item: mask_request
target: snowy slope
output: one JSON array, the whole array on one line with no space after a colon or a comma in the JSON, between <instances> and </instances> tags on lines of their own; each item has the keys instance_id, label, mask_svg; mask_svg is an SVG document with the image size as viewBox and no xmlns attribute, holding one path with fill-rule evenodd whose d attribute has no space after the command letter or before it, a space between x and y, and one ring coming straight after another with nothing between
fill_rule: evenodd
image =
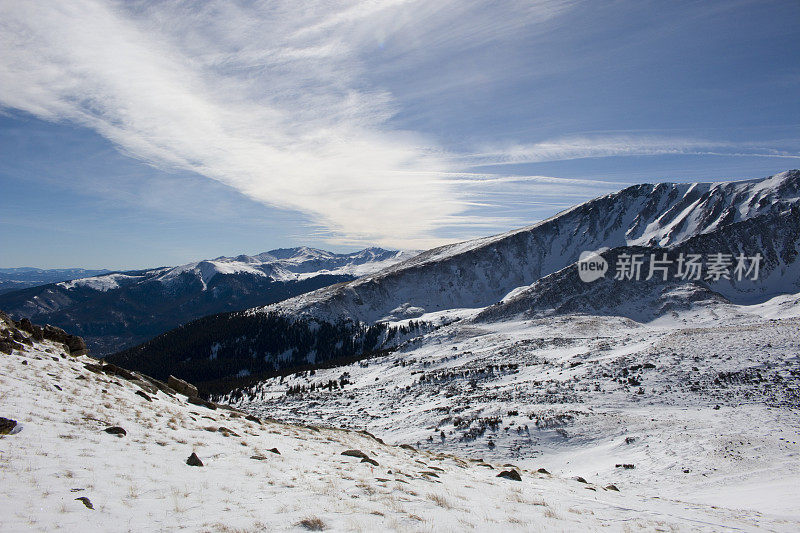
<instances>
[{"instance_id":1,"label":"snowy slope","mask_svg":"<svg viewBox=\"0 0 800 533\"><path fill-rule=\"evenodd\" d=\"M800 171L793 170L760 180L720 183L636 185L574 207L540 223L504 234L433 249L401 263L346 284L321 289L266 308L267 312L275 310L296 316L311 316L331 321L344 317L365 322L407 318L439 310L470 307L484 307L500 300L515 288L528 285L577 261L581 252L621 246L676 246L695 236L715 232L730 225L764 215L782 212L800 203Z\"/></svg>"},{"instance_id":2,"label":"snowy slope","mask_svg":"<svg viewBox=\"0 0 800 533\"><path fill-rule=\"evenodd\" d=\"M295 531L323 528L330 531L534 531L722 530L729 526L750 532L764 526L777 531L793 531L800 525L795 519L776 520L771 516L641 494L629 489L611 490L597 475L586 483L525 468L465 460L453 455L389 446L366 434L332 428L318 428L245 417L240 411L188 404L186 396L121 377L87 356L71 357L58 345L38 342L8 354L0 353L1 416L19 422L13 433L0 436L0 525L4 531ZM341 454L345 449L365 452L376 464ZM520 473L521 481L497 477L501 469ZM185 460L195 452L204 466L189 466ZM9 332L9 324L0 317L0 336ZM109 427L123 428L123 437L105 432Z\"/></svg>"},{"instance_id":3,"label":"snowy slope","mask_svg":"<svg viewBox=\"0 0 800 533\"><path fill-rule=\"evenodd\" d=\"M665 501L679 501L687 509L709 504L757 521L762 529L800 528L800 497L796 489L800 462L800 294L779 296L758 305L736 305L720 300L708 300L674 310L647 324L616 316L568 315L486 322L471 320L471 313L459 312L462 318L410 342L393 353L344 366L272 379L224 397L243 409L292 421L366 429L389 442L415 444L431 451L453 453L531 468L543 467L562 477L581 476L591 482L610 480L625 493L636 492ZM330 391L318 385L345 376L348 382L343 389Z\"/></svg>"}]
</instances>

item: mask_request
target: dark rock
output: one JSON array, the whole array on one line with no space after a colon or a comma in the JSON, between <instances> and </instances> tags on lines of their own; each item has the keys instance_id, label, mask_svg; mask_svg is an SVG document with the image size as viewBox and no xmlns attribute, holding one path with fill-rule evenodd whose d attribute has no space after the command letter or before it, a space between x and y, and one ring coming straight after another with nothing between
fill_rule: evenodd
<instances>
[{"instance_id":1,"label":"dark rock","mask_svg":"<svg viewBox=\"0 0 800 533\"><path fill-rule=\"evenodd\" d=\"M230 436L239 437L239 435L233 431L227 428L223 427L219 427L217 431L221 433L225 436Z\"/></svg>"},{"instance_id":2,"label":"dark rock","mask_svg":"<svg viewBox=\"0 0 800 533\"><path fill-rule=\"evenodd\" d=\"M424 471L420 474L423 475L437 478L439 477L437 473L430 471ZM361 461L364 462L364 460Z\"/></svg>"},{"instance_id":3,"label":"dark rock","mask_svg":"<svg viewBox=\"0 0 800 533\"><path fill-rule=\"evenodd\" d=\"M11 433L17 426L17 422L14 420L0 417L0 435L6 435Z\"/></svg>"},{"instance_id":4,"label":"dark rock","mask_svg":"<svg viewBox=\"0 0 800 533\"><path fill-rule=\"evenodd\" d=\"M216 410L217 408L216 404L213 403L198 396L190 397L187 400L190 404L202 406L206 407L212 410Z\"/></svg>"},{"instance_id":5,"label":"dark rock","mask_svg":"<svg viewBox=\"0 0 800 533\"><path fill-rule=\"evenodd\" d=\"M573 479L576 481L582 483L588 483L586 479L580 476L578 476Z\"/></svg>"},{"instance_id":6,"label":"dark rock","mask_svg":"<svg viewBox=\"0 0 800 533\"><path fill-rule=\"evenodd\" d=\"M414 452L418 451L414 448L414 447L408 444L402 444L401 443L400 448L404 449Z\"/></svg>"},{"instance_id":7,"label":"dark rock","mask_svg":"<svg viewBox=\"0 0 800 533\"><path fill-rule=\"evenodd\" d=\"M634 469L636 465L632 464L615 464L616 468L630 469Z\"/></svg>"},{"instance_id":8,"label":"dark rock","mask_svg":"<svg viewBox=\"0 0 800 533\"><path fill-rule=\"evenodd\" d=\"M10 355L14 349L20 349L23 347L12 339L2 339L0 342L0 352Z\"/></svg>"},{"instance_id":9,"label":"dark rock","mask_svg":"<svg viewBox=\"0 0 800 533\"><path fill-rule=\"evenodd\" d=\"M365 459L363 458L369 459L369 456L363 452L359 450L351 449L353 450L347 450L341 453L341 455L355 457Z\"/></svg>"},{"instance_id":10,"label":"dark rock","mask_svg":"<svg viewBox=\"0 0 800 533\"><path fill-rule=\"evenodd\" d=\"M502 471L495 477L499 477L511 480L517 481L521 481L521 477L518 471L511 469L513 470Z\"/></svg>"},{"instance_id":11,"label":"dark rock","mask_svg":"<svg viewBox=\"0 0 800 533\"><path fill-rule=\"evenodd\" d=\"M549 471L548 471L544 468L539 468L537 471L537 473L550 475Z\"/></svg>"},{"instance_id":12,"label":"dark rock","mask_svg":"<svg viewBox=\"0 0 800 533\"><path fill-rule=\"evenodd\" d=\"M636 441L636 437L635 437L630 436L625 438L625 443L627 444L631 444L635 442Z\"/></svg>"},{"instance_id":13,"label":"dark rock","mask_svg":"<svg viewBox=\"0 0 800 533\"><path fill-rule=\"evenodd\" d=\"M196 466L200 467L204 466L202 462L197 455L193 452L186 461L186 464L190 466Z\"/></svg>"},{"instance_id":14,"label":"dark rock","mask_svg":"<svg viewBox=\"0 0 800 533\"><path fill-rule=\"evenodd\" d=\"M246 415L245 418L247 420L261 424L261 421L258 417L251 415Z\"/></svg>"},{"instance_id":15,"label":"dark rock","mask_svg":"<svg viewBox=\"0 0 800 533\"><path fill-rule=\"evenodd\" d=\"M152 402L152 398L149 396L144 392L140 390L138 390L134 393L137 395L143 398L149 402Z\"/></svg>"},{"instance_id":16,"label":"dark rock","mask_svg":"<svg viewBox=\"0 0 800 533\"><path fill-rule=\"evenodd\" d=\"M23 318L15 324L19 329L33 335L34 327L29 318Z\"/></svg>"},{"instance_id":17,"label":"dark rock","mask_svg":"<svg viewBox=\"0 0 800 533\"><path fill-rule=\"evenodd\" d=\"M103 372L103 368L99 365L88 363L84 363L84 368L90 371L98 374Z\"/></svg>"},{"instance_id":18,"label":"dark rock","mask_svg":"<svg viewBox=\"0 0 800 533\"><path fill-rule=\"evenodd\" d=\"M74 499L77 501L81 501L88 509L94 510L94 508L92 502L86 497L79 497Z\"/></svg>"},{"instance_id":19,"label":"dark rock","mask_svg":"<svg viewBox=\"0 0 800 533\"><path fill-rule=\"evenodd\" d=\"M121 427L117 426L112 426L114 427L109 427L104 430L107 433L119 436L120 438L126 435L127 433L125 429Z\"/></svg>"},{"instance_id":20,"label":"dark rock","mask_svg":"<svg viewBox=\"0 0 800 533\"><path fill-rule=\"evenodd\" d=\"M55 384L54 385L54 386L57 390L62 391L62 389L59 385Z\"/></svg>"},{"instance_id":21,"label":"dark rock","mask_svg":"<svg viewBox=\"0 0 800 533\"><path fill-rule=\"evenodd\" d=\"M40 342L44 340L44 334L43 329L39 326L37 325L33 325L33 328L32 337L35 341Z\"/></svg>"},{"instance_id":22,"label":"dark rock","mask_svg":"<svg viewBox=\"0 0 800 533\"><path fill-rule=\"evenodd\" d=\"M281 455L278 449L277 448L273 448L267 451L274 453L275 454Z\"/></svg>"},{"instance_id":23,"label":"dark rock","mask_svg":"<svg viewBox=\"0 0 800 533\"><path fill-rule=\"evenodd\" d=\"M136 375L132 372L128 370L113 364L104 364L102 368L103 372L109 375L114 375L130 381L134 381L138 379Z\"/></svg>"},{"instance_id":24,"label":"dark rock","mask_svg":"<svg viewBox=\"0 0 800 533\"><path fill-rule=\"evenodd\" d=\"M619 492L619 490L615 485L611 484L605 487L604 488L604 489L610 491L614 491Z\"/></svg>"},{"instance_id":25,"label":"dark rock","mask_svg":"<svg viewBox=\"0 0 800 533\"><path fill-rule=\"evenodd\" d=\"M251 459L256 460L262 461L267 460L267 457L260 455L254 455L250 457Z\"/></svg>"},{"instance_id":26,"label":"dark rock","mask_svg":"<svg viewBox=\"0 0 800 533\"><path fill-rule=\"evenodd\" d=\"M130 381L136 385L145 392L149 394L156 395L159 390L157 387L150 383L141 379L135 379Z\"/></svg>"},{"instance_id":27,"label":"dark rock","mask_svg":"<svg viewBox=\"0 0 800 533\"><path fill-rule=\"evenodd\" d=\"M168 386L177 392L186 396L190 398L198 396L198 389L193 385L185 381L174 376L170 375L167 382Z\"/></svg>"},{"instance_id":28,"label":"dark rock","mask_svg":"<svg viewBox=\"0 0 800 533\"><path fill-rule=\"evenodd\" d=\"M379 463L373 459L372 459L368 457L364 457L366 458L362 458L361 461L363 463L365 462L371 464L375 466L379 466Z\"/></svg>"}]
</instances>

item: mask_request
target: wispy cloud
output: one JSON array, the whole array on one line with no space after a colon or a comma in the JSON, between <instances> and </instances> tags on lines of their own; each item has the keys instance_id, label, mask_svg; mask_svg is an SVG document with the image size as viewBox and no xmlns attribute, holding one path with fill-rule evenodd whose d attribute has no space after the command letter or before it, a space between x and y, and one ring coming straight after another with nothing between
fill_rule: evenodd
<instances>
[{"instance_id":1,"label":"wispy cloud","mask_svg":"<svg viewBox=\"0 0 800 533\"><path fill-rule=\"evenodd\" d=\"M53 121L72 121L96 130L130 155L160 167L193 171L239 190L247 196L271 206L304 212L325 232L355 241L400 245L429 244L442 220L462 213L468 206L453 184L442 178L456 168L429 140L414 132L394 130L386 124L397 110L391 94L366 82L363 49L396 35L419 17L417 10L430 10L426 3L403 0L344 4L275 2L247 5L213 2L191 11L186 4L131 4L78 0L48 3L4 3L0 9L0 46L5 50L0 65L0 104ZM551 15L550 2L524 8L530 19L540 20ZM475 19L460 22L461 33L468 32ZM518 9L513 23L520 25Z\"/></svg>"},{"instance_id":2,"label":"wispy cloud","mask_svg":"<svg viewBox=\"0 0 800 533\"><path fill-rule=\"evenodd\" d=\"M456 157L466 164L472 166L511 165L607 157L670 155L703 155L765 157L800 159L800 153L772 148L768 145L756 143L739 143L675 137L644 135L599 135L566 137L535 143L487 147L474 153ZM793 144L797 146L797 140L792 140Z\"/></svg>"},{"instance_id":3,"label":"wispy cloud","mask_svg":"<svg viewBox=\"0 0 800 533\"><path fill-rule=\"evenodd\" d=\"M452 227L481 228L517 222L520 212L514 211L515 197L526 191L529 206L541 202L553 207L613 186L595 181L584 183L544 177L512 178L464 173L473 167L613 156L683 154L767 155L797 159L797 154L701 140L632 136L565 137L543 142L488 147L466 155L448 153L426 134L397 128L402 103L380 80L400 79L424 65L424 72L470 64L472 51L480 49L480 63L458 75L428 81L423 75L405 87L407 97L419 99L460 86L476 86L489 76L484 68L498 45L513 46L515 36L547 35L574 3L566 0L510 1L500 8L493 2L399 0L344 2L278 0L248 3L215 1L198 4L71 0L67 2L0 2L0 107L22 110L45 120L76 123L100 133L127 154L160 168L191 171L226 185L263 204L303 213L315 226L311 231L335 243L377 243L391 246L426 247L449 239Z\"/></svg>"}]
</instances>

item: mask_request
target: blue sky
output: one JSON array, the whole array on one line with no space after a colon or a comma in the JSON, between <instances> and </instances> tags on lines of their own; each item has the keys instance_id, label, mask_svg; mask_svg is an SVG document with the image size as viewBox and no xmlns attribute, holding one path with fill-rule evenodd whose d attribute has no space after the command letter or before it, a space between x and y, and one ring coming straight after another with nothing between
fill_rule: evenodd
<instances>
[{"instance_id":1,"label":"blue sky","mask_svg":"<svg viewBox=\"0 0 800 533\"><path fill-rule=\"evenodd\" d=\"M574 204L637 182L711 180L762 177L800 165L800 5L796 1L650 2L511 1L502 3L457 1L171 3L78 1L0 3L0 266L140 268L304 244L341 251L372 245L418 249L531 224Z\"/></svg>"}]
</instances>

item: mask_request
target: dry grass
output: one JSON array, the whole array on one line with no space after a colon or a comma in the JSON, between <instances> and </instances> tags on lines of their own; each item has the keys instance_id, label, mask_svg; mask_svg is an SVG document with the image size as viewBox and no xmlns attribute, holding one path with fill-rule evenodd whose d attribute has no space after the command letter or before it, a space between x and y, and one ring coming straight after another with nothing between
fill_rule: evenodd
<instances>
[{"instance_id":1,"label":"dry grass","mask_svg":"<svg viewBox=\"0 0 800 533\"><path fill-rule=\"evenodd\" d=\"M436 504L436 505L445 509L452 509L453 507L451 503L442 495L431 493L427 495L427 498Z\"/></svg>"},{"instance_id":2,"label":"dry grass","mask_svg":"<svg viewBox=\"0 0 800 533\"><path fill-rule=\"evenodd\" d=\"M316 517L306 517L297 523L298 526L310 531L321 531L326 529L326 525L320 518Z\"/></svg>"}]
</instances>

